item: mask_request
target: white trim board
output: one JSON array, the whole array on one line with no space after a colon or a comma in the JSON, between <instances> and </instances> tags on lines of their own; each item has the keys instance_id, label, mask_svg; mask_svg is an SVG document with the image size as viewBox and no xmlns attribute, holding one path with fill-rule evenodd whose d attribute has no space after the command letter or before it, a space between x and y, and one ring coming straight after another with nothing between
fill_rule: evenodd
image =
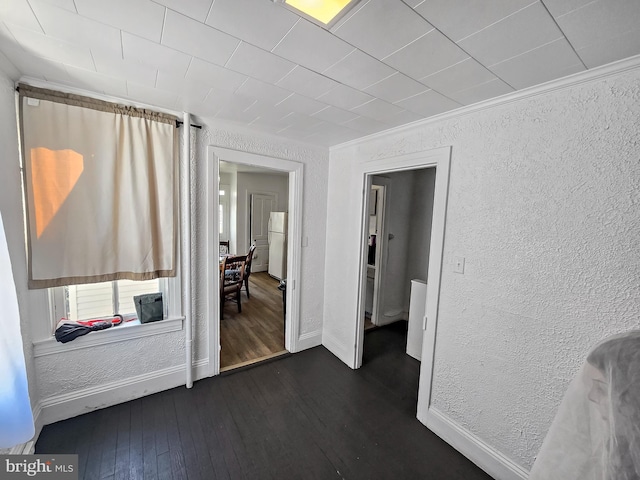
<instances>
[{"instance_id":1,"label":"white trim board","mask_svg":"<svg viewBox=\"0 0 640 480\"><path fill-rule=\"evenodd\" d=\"M420 421L445 441L483 470L497 480L524 480L528 478L529 472L467 430L435 408L430 406L425 417L419 417Z\"/></svg>"},{"instance_id":2,"label":"white trim board","mask_svg":"<svg viewBox=\"0 0 640 480\"><path fill-rule=\"evenodd\" d=\"M601 79L617 75L640 68L640 55L631 57L553 80L537 85L519 90L497 97L459 108L410 123L369 135L361 137L330 147L330 151L351 147L402 132L406 132L435 123L459 117L497 106L506 104L564 89L586 83L597 81Z\"/></svg>"},{"instance_id":3,"label":"white trim board","mask_svg":"<svg viewBox=\"0 0 640 480\"><path fill-rule=\"evenodd\" d=\"M42 399L36 407L33 416L37 419L36 431L38 435L43 426L96 410L104 408L184 385L184 379L185 363L152 372L108 383ZM193 362L194 380L202 379L208 376L208 358Z\"/></svg>"},{"instance_id":4,"label":"white trim board","mask_svg":"<svg viewBox=\"0 0 640 480\"><path fill-rule=\"evenodd\" d=\"M300 162L209 145L207 152L207 164L206 185L208 196L206 217L207 227L207 314L209 319L209 329L208 346L210 369L209 375L217 375L220 371L219 361L220 341L219 320L220 316L218 296L219 286L219 277L217 267L219 229L217 209L219 190L218 178L219 172L219 164L221 160L245 165L249 165L287 172L289 177L288 218L289 219L287 253L287 295L285 329L285 348L292 353L300 351L307 347L300 343L300 290L301 268L302 224L304 165Z\"/></svg>"}]
</instances>

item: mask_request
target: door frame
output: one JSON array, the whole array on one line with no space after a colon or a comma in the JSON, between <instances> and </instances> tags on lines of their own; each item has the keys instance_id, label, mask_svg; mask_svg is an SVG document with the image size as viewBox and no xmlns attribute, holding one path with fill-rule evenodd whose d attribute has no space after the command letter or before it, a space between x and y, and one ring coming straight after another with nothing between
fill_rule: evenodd
<instances>
[{"instance_id":1,"label":"door frame","mask_svg":"<svg viewBox=\"0 0 640 480\"><path fill-rule=\"evenodd\" d=\"M287 248L287 284L285 330L285 349L292 353L299 351L300 311L300 285L301 268L303 177L304 165L298 162L209 145L207 149L206 178L207 197L206 216L206 255L207 287L208 347L209 372L211 376L220 374L220 304L218 296L219 288L219 230L218 207L220 161L224 161L282 171L288 173L289 186L288 201L288 234L289 240Z\"/></svg>"},{"instance_id":2,"label":"door frame","mask_svg":"<svg viewBox=\"0 0 640 480\"><path fill-rule=\"evenodd\" d=\"M381 280L385 277L388 255L388 223L386 211L386 205L390 184L389 180L383 177L377 179L374 185L373 175L370 176L371 184L370 189L374 186L382 187L382 201L377 203L381 206L380 216L381 220L380 231L376 240L375 267L373 291L373 305L371 315L371 321L374 325L379 326L380 306L384 297L381 291Z\"/></svg>"},{"instance_id":3,"label":"door frame","mask_svg":"<svg viewBox=\"0 0 640 480\"><path fill-rule=\"evenodd\" d=\"M424 327L422 354L418 395L417 418L426 425L428 411L431 401L434 362L442 270L451 157L451 147L443 147L429 151L413 153L362 164L359 173L362 177L363 197L361 216L360 255L357 315L355 338L354 368L361 367L364 348L364 314L366 295L366 276L367 244L368 221L369 204L369 190L373 176L387 173L436 167L436 173L429 258L427 292Z\"/></svg>"}]
</instances>

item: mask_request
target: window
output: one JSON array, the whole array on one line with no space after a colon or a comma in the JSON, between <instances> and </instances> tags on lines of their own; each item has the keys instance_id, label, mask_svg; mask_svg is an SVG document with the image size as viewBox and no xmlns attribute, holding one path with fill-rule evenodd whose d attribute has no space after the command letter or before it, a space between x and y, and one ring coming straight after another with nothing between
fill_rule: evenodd
<instances>
[{"instance_id":1,"label":"window","mask_svg":"<svg viewBox=\"0 0 640 480\"><path fill-rule=\"evenodd\" d=\"M63 287L66 291L65 295L68 320L83 320L108 316L116 313L121 315L136 314L133 296L161 291L159 278L145 281L137 281L123 280L99 283L78 285Z\"/></svg>"},{"instance_id":2,"label":"window","mask_svg":"<svg viewBox=\"0 0 640 480\"><path fill-rule=\"evenodd\" d=\"M179 281L177 277L168 279L157 279L142 281L120 280L107 282L50 288L51 307L51 320L54 327L63 318L75 321L93 319L112 316L117 313L131 319L137 316L133 300L134 296L148 293L163 292L164 318L175 318L180 316ZM137 321L127 322L136 325Z\"/></svg>"},{"instance_id":3,"label":"window","mask_svg":"<svg viewBox=\"0 0 640 480\"><path fill-rule=\"evenodd\" d=\"M219 218L219 234L220 240L224 240L226 241L230 240L229 236L230 220L229 215L230 211L229 204L229 196L230 186L228 185L220 184L219 191L219 210L218 214Z\"/></svg>"}]
</instances>

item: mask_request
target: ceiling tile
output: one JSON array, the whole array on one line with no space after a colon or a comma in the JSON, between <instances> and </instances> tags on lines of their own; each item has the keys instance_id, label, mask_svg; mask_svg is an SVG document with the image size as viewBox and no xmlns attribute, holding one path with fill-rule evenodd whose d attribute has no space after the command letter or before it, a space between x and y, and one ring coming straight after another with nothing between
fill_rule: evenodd
<instances>
[{"instance_id":1,"label":"ceiling tile","mask_svg":"<svg viewBox=\"0 0 640 480\"><path fill-rule=\"evenodd\" d=\"M307 69L298 64L292 71L287 74L284 78L277 82L277 85L292 91L311 98L316 98L326 93L333 88L339 85L337 82L322 75Z\"/></svg>"},{"instance_id":2,"label":"ceiling tile","mask_svg":"<svg viewBox=\"0 0 640 480\"><path fill-rule=\"evenodd\" d=\"M389 56L383 59L384 62L414 79L418 79L443 69L470 57L469 55L439 32L434 30L409 45Z\"/></svg>"},{"instance_id":3,"label":"ceiling tile","mask_svg":"<svg viewBox=\"0 0 640 480\"><path fill-rule=\"evenodd\" d=\"M379 99L375 99L351 110L353 112L363 116L384 122L386 122L391 118L399 114L403 111L403 108L391 104Z\"/></svg>"},{"instance_id":4,"label":"ceiling tile","mask_svg":"<svg viewBox=\"0 0 640 480\"><path fill-rule=\"evenodd\" d=\"M65 67L62 63L37 57L24 50L19 45L11 46L7 45L2 47L3 52L7 58L19 71L23 75L35 78L40 78L47 79L54 78L64 78L68 79L68 74ZM0 31L4 27L0 23Z\"/></svg>"},{"instance_id":5,"label":"ceiling tile","mask_svg":"<svg viewBox=\"0 0 640 480\"><path fill-rule=\"evenodd\" d=\"M42 0L50 4L69 11L74 13L78 13L77 12L75 5L74 0Z\"/></svg>"},{"instance_id":6,"label":"ceiling tile","mask_svg":"<svg viewBox=\"0 0 640 480\"><path fill-rule=\"evenodd\" d=\"M76 44L88 47L94 51L112 52L121 50L121 42L120 29L95 21L42 1L31 0L31 4L45 33L54 37Z\"/></svg>"},{"instance_id":7,"label":"ceiling tile","mask_svg":"<svg viewBox=\"0 0 640 480\"><path fill-rule=\"evenodd\" d=\"M204 76L199 80L177 76L169 71L159 71L157 76L156 87L162 90L180 92L180 98L186 101L198 101L203 102L211 90L211 85L206 84L206 79ZM229 92L225 90L220 90L225 92L228 96Z\"/></svg>"},{"instance_id":8,"label":"ceiling tile","mask_svg":"<svg viewBox=\"0 0 640 480\"><path fill-rule=\"evenodd\" d=\"M193 83L207 84L210 88L214 87L220 90L232 92L242 85L247 80L247 76L224 68L197 58L193 58L186 74L185 79Z\"/></svg>"},{"instance_id":9,"label":"ceiling tile","mask_svg":"<svg viewBox=\"0 0 640 480\"><path fill-rule=\"evenodd\" d=\"M493 24L538 0L506 0L472 1L430 0L425 0L416 7L416 11L452 40L456 42Z\"/></svg>"},{"instance_id":10,"label":"ceiling tile","mask_svg":"<svg viewBox=\"0 0 640 480\"><path fill-rule=\"evenodd\" d=\"M461 47L482 64L489 66L521 54L563 37L554 20L541 3L535 3L527 7L491 26L458 42Z\"/></svg>"},{"instance_id":11,"label":"ceiling tile","mask_svg":"<svg viewBox=\"0 0 640 480\"><path fill-rule=\"evenodd\" d=\"M290 72L296 65L276 55L242 41L224 67L235 71L269 83L276 83Z\"/></svg>"},{"instance_id":12,"label":"ceiling tile","mask_svg":"<svg viewBox=\"0 0 640 480\"><path fill-rule=\"evenodd\" d=\"M417 7L419 5L425 1L426 0L404 0L405 3L409 6L413 8Z\"/></svg>"},{"instance_id":13,"label":"ceiling tile","mask_svg":"<svg viewBox=\"0 0 640 480\"><path fill-rule=\"evenodd\" d=\"M20 27L16 25L5 24L14 37L25 50L32 52L37 52L37 56L47 58L54 61L75 66L89 70L95 70L93 60L89 48L70 43L63 40L56 39L26 28Z\"/></svg>"},{"instance_id":14,"label":"ceiling tile","mask_svg":"<svg viewBox=\"0 0 640 480\"><path fill-rule=\"evenodd\" d=\"M350 129L344 126L340 126L330 123L325 122L315 127L315 132L311 137L321 137L326 141L333 145L351 140L362 136L362 133L358 131Z\"/></svg>"},{"instance_id":15,"label":"ceiling tile","mask_svg":"<svg viewBox=\"0 0 640 480\"><path fill-rule=\"evenodd\" d=\"M188 54L219 65L224 65L239 44L238 40L226 34L178 13L168 10L166 17L162 39L162 44Z\"/></svg>"},{"instance_id":16,"label":"ceiling tile","mask_svg":"<svg viewBox=\"0 0 640 480\"><path fill-rule=\"evenodd\" d=\"M573 73L584 70L582 63L565 38L551 43L490 67L496 75L515 88L520 89L551 80Z\"/></svg>"},{"instance_id":17,"label":"ceiling tile","mask_svg":"<svg viewBox=\"0 0 640 480\"><path fill-rule=\"evenodd\" d=\"M311 115L327 107L327 104L294 93L281 102L277 104L279 107L287 109L293 112L301 113L307 115Z\"/></svg>"},{"instance_id":18,"label":"ceiling tile","mask_svg":"<svg viewBox=\"0 0 640 480\"><path fill-rule=\"evenodd\" d=\"M275 105L271 102L259 100L245 110L245 113L249 114L261 119L261 121L270 121L282 127L283 128L290 124L282 120L285 117L291 113L291 111L278 105Z\"/></svg>"},{"instance_id":19,"label":"ceiling tile","mask_svg":"<svg viewBox=\"0 0 640 480\"><path fill-rule=\"evenodd\" d=\"M362 104L372 100L374 97L354 89L345 85L339 85L325 94L324 94L316 99L320 101L346 110L350 110Z\"/></svg>"},{"instance_id":20,"label":"ceiling tile","mask_svg":"<svg viewBox=\"0 0 640 480\"><path fill-rule=\"evenodd\" d=\"M100 52L94 52L93 57L97 72L103 74L130 81L153 88L156 82L157 73L156 69L147 65L139 62L127 60Z\"/></svg>"},{"instance_id":21,"label":"ceiling tile","mask_svg":"<svg viewBox=\"0 0 640 480\"><path fill-rule=\"evenodd\" d=\"M352 16L331 30L335 35L375 57L381 59L402 48L433 29L431 25L404 3L399 1L377 0L370 0L355 12Z\"/></svg>"},{"instance_id":22,"label":"ceiling tile","mask_svg":"<svg viewBox=\"0 0 640 480\"><path fill-rule=\"evenodd\" d=\"M352 52L354 48L331 34L327 31L303 19L299 20L278 45L272 51L274 53L317 72L322 72Z\"/></svg>"},{"instance_id":23,"label":"ceiling tile","mask_svg":"<svg viewBox=\"0 0 640 480\"><path fill-rule=\"evenodd\" d=\"M426 86L398 72L397 73L367 88L366 92L374 96L392 103L428 90Z\"/></svg>"},{"instance_id":24,"label":"ceiling tile","mask_svg":"<svg viewBox=\"0 0 640 480\"><path fill-rule=\"evenodd\" d=\"M495 78L493 73L471 58L469 58L463 61L445 69L424 78L420 81L432 89L446 95L450 93L469 88L478 84L484 83Z\"/></svg>"},{"instance_id":25,"label":"ceiling tile","mask_svg":"<svg viewBox=\"0 0 640 480\"><path fill-rule=\"evenodd\" d=\"M485 100L503 95L515 90L497 77L487 82L474 86L470 88L449 94L449 97L455 101L463 105L470 105Z\"/></svg>"},{"instance_id":26,"label":"ceiling tile","mask_svg":"<svg viewBox=\"0 0 640 480\"><path fill-rule=\"evenodd\" d=\"M636 55L640 52L640 37L637 30L620 35L614 38L597 44L593 44L577 50L577 53L587 67L591 68Z\"/></svg>"},{"instance_id":27,"label":"ceiling tile","mask_svg":"<svg viewBox=\"0 0 640 480\"><path fill-rule=\"evenodd\" d=\"M207 17L209 11L214 0L190 0L186 1L182 0L153 0L156 2L184 15L204 23Z\"/></svg>"},{"instance_id":28,"label":"ceiling tile","mask_svg":"<svg viewBox=\"0 0 640 480\"><path fill-rule=\"evenodd\" d=\"M4 53L0 52L0 70L8 77L12 80L15 81L19 79L21 75L21 73L18 69L9 59ZM39 71L39 76L41 75Z\"/></svg>"},{"instance_id":29,"label":"ceiling tile","mask_svg":"<svg viewBox=\"0 0 640 480\"><path fill-rule=\"evenodd\" d=\"M595 1L593 0L544 0L545 5L549 11L555 18L573 11Z\"/></svg>"},{"instance_id":30,"label":"ceiling tile","mask_svg":"<svg viewBox=\"0 0 640 480\"><path fill-rule=\"evenodd\" d=\"M289 128L310 130L323 123L323 121L315 117L312 117L295 112L290 114L283 118L283 121L287 123L290 127Z\"/></svg>"},{"instance_id":31,"label":"ceiling tile","mask_svg":"<svg viewBox=\"0 0 640 480\"><path fill-rule=\"evenodd\" d=\"M347 127L361 132L367 134L371 134L382 131L389 128L388 126L383 123L373 119L366 117L359 116L354 119L346 122L343 125Z\"/></svg>"},{"instance_id":32,"label":"ceiling tile","mask_svg":"<svg viewBox=\"0 0 640 480\"><path fill-rule=\"evenodd\" d=\"M346 57L341 60L326 70L321 73L339 82L358 89L363 89L388 77L397 72L395 70L361 51L356 49Z\"/></svg>"},{"instance_id":33,"label":"ceiling tile","mask_svg":"<svg viewBox=\"0 0 640 480\"><path fill-rule=\"evenodd\" d=\"M152 88L132 82L127 81L127 96L133 100L155 106L158 106L170 109L175 109L178 97L175 93L162 90L156 88Z\"/></svg>"},{"instance_id":34,"label":"ceiling tile","mask_svg":"<svg viewBox=\"0 0 640 480\"><path fill-rule=\"evenodd\" d=\"M65 83L77 88L84 89L118 97L127 97L127 90L126 81L122 79L118 79L111 76L83 69L70 66L65 66L71 82L64 82L57 80L61 83ZM138 101L143 101L140 99L134 99Z\"/></svg>"},{"instance_id":35,"label":"ceiling tile","mask_svg":"<svg viewBox=\"0 0 640 480\"><path fill-rule=\"evenodd\" d=\"M3 21L39 32L43 32L29 4L26 0L18 0L6 1L0 1L0 17Z\"/></svg>"},{"instance_id":36,"label":"ceiling tile","mask_svg":"<svg viewBox=\"0 0 640 480\"><path fill-rule=\"evenodd\" d=\"M403 125L417 121L423 119L422 116L407 110L403 110L394 116L389 118L385 123L391 127L395 127Z\"/></svg>"},{"instance_id":37,"label":"ceiling tile","mask_svg":"<svg viewBox=\"0 0 640 480\"><path fill-rule=\"evenodd\" d=\"M134 2L129 0L74 0L79 14L140 36L156 42L160 41L165 14L165 8L149 0L138 0Z\"/></svg>"},{"instance_id":38,"label":"ceiling tile","mask_svg":"<svg viewBox=\"0 0 640 480\"><path fill-rule=\"evenodd\" d=\"M401 101L395 104L422 116L426 117L434 115L458 108L460 104L432 90L428 91Z\"/></svg>"},{"instance_id":39,"label":"ceiling tile","mask_svg":"<svg viewBox=\"0 0 640 480\"><path fill-rule=\"evenodd\" d=\"M590 45L597 45L611 40L621 35L635 32L640 37L640 0L608 0L606 1L593 1L576 10L556 18L558 24L573 47L577 50L584 48Z\"/></svg>"},{"instance_id":40,"label":"ceiling tile","mask_svg":"<svg viewBox=\"0 0 640 480\"><path fill-rule=\"evenodd\" d=\"M261 101L269 103L273 105L282 101L292 93L289 91L281 88L255 79L249 78L243 85L236 90L237 94L254 98Z\"/></svg>"},{"instance_id":41,"label":"ceiling tile","mask_svg":"<svg viewBox=\"0 0 640 480\"><path fill-rule=\"evenodd\" d=\"M192 57L186 54L160 44L123 32L122 35L122 42L123 46L122 50L124 59L137 62L163 70L171 71L176 75L184 76L191 61Z\"/></svg>"},{"instance_id":42,"label":"ceiling tile","mask_svg":"<svg viewBox=\"0 0 640 480\"><path fill-rule=\"evenodd\" d=\"M313 116L325 121L337 124L340 124L358 117L359 115L355 113L338 108L333 106L330 106L313 114Z\"/></svg>"},{"instance_id":43,"label":"ceiling tile","mask_svg":"<svg viewBox=\"0 0 640 480\"><path fill-rule=\"evenodd\" d=\"M206 20L207 24L226 32L249 43L269 51L271 51L295 24L299 17L290 11L277 5L273 1L257 0L216 0ZM174 0L182 2L184 0Z\"/></svg>"},{"instance_id":44,"label":"ceiling tile","mask_svg":"<svg viewBox=\"0 0 640 480\"><path fill-rule=\"evenodd\" d=\"M256 103L256 100L245 96L236 94L230 95L226 92L222 92L212 89L209 96L206 98L204 103L218 106L218 112L216 113L216 117L221 118L230 118L235 112L239 114L243 112ZM248 121L255 119L255 114Z\"/></svg>"}]
</instances>

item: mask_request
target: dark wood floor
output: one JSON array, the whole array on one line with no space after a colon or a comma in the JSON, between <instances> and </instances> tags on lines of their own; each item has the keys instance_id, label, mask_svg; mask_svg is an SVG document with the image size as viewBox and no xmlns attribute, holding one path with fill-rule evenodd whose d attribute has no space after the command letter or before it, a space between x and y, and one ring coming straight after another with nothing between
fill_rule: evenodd
<instances>
[{"instance_id":1,"label":"dark wood floor","mask_svg":"<svg viewBox=\"0 0 640 480\"><path fill-rule=\"evenodd\" d=\"M278 290L279 281L271 277L265 272L251 273L249 289L251 297L248 298L244 289L241 294L242 313L238 313L237 303L229 301L224 304L223 318L220 323L220 333L221 343L220 362L221 370L241 366L268 358L278 354L286 353L284 342L284 324L282 292Z\"/></svg>"},{"instance_id":2,"label":"dark wood floor","mask_svg":"<svg viewBox=\"0 0 640 480\"><path fill-rule=\"evenodd\" d=\"M419 363L405 354L406 321L368 331L365 336L365 353L363 367L355 372L321 346L293 355L196 382L191 390L180 387L44 427L36 446L36 454L79 453L80 478L140 479L445 479L486 480L490 478L415 419Z\"/></svg>"}]
</instances>

